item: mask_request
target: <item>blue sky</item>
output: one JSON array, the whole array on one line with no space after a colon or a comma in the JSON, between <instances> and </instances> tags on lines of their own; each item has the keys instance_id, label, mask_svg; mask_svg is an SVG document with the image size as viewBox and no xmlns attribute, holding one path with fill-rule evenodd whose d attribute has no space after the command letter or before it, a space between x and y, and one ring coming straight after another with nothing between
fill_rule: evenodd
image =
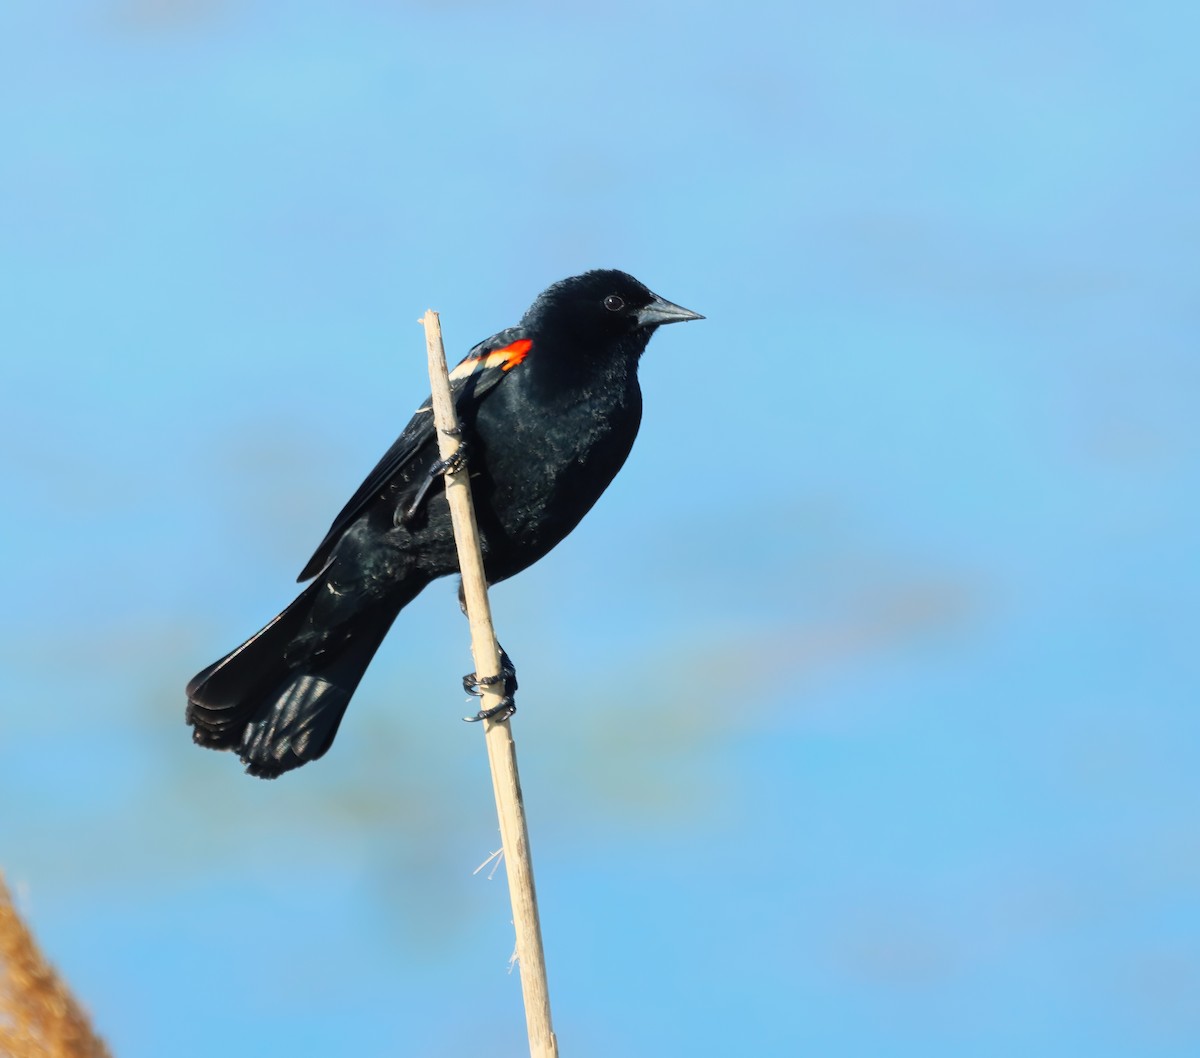
<instances>
[{"instance_id":1,"label":"blue sky","mask_svg":"<svg viewBox=\"0 0 1200 1058\"><path fill-rule=\"evenodd\" d=\"M7 5L0 15L0 456L8 605L0 609L0 864L43 942L121 1058L226 1054L522 1054L523 1028L504 881L470 873L498 844L480 733L458 723L468 643L450 582L432 588L398 620L325 760L272 784L244 778L234 759L192 748L182 718L184 682L275 614L330 520L427 391L419 314L439 308L451 357L515 319L548 282L590 267L620 267L709 319L656 336L642 366L647 417L629 466L577 532L551 556L492 596L499 632L522 672L518 741L538 874L555 1017L564 1055L788 1054L1185 1056L1200 1047L1200 783L1197 779L1197 268L1200 90L1193 5L1059 3L631 4L584 11L547 4L125 2Z\"/></svg>"}]
</instances>

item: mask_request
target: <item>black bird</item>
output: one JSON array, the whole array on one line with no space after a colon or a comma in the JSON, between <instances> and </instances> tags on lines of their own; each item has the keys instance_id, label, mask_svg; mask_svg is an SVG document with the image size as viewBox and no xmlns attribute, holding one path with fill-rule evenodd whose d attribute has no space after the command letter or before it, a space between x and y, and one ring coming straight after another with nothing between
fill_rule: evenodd
<instances>
[{"instance_id":1,"label":"black bird","mask_svg":"<svg viewBox=\"0 0 1200 1058\"><path fill-rule=\"evenodd\" d=\"M639 427L643 405L636 368L650 338L660 325L704 317L658 297L628 273L600 269L558 282L542 293L518 323L475 346L451 373L489 583L500 582L533 564L566 537L598 499L627 459ZM270 779L321 756L329 749L351 697L396 615L434 579L459 571L430 404L427 400L337 517L298 579L312 581L291 605L248 641L195 676L187 688L187 720L199 745L236 751L250 774ZM508 667L507 693L515 689L515 678Z\"/></svg>"}]
</instances>

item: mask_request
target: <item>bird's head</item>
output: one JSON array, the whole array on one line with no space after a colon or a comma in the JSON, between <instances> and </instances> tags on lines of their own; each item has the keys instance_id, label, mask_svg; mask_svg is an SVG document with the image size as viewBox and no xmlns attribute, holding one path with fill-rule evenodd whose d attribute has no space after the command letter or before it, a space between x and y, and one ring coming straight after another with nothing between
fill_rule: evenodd
<instances>
[{"instance_id":1,"label":"bird's head","mask_svg":"<svg viewBox=\"0 0 1200 1058\"><path fill-rule=\"evenodd\" d=\"M619 270L607 269L592 271L557 282L542 293L526 313L522 324L528 328L561 337L576 346L596 348L618 346L639 355L652 334L661 325L705 318L700 315L657 296L633 276Z\"/></svg>"}]
</instances>

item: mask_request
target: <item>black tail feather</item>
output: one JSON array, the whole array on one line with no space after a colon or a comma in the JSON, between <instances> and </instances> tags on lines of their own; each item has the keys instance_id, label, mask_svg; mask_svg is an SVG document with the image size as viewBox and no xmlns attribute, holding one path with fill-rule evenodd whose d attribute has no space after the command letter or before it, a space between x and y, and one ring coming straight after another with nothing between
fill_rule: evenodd
<instances>
[{"instance_id":1,"label":"black tail feather","mask_svg":"<svg viewBox=\"0 0 1200 1058\"><path fill-rule=\"evenodd\" d=\"M319 580L308 586L288 608L248 641L195 676L187 688L187 722L193 726L193 741L208 748L236 750L250 774L270 779L322 756L330 747L350 699L399 610L399 599L387 606L378 603L372 612L357 614L348 637L328 643L323 650L297 649L297 643L312 638L312 610L324 584Z\"/></svg>"}]
</instances>

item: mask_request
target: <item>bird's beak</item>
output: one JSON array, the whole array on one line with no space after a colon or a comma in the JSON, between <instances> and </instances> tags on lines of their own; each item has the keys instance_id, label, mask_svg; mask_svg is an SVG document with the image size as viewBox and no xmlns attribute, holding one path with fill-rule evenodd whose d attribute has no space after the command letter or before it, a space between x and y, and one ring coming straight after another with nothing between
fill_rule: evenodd
<instances>
[{"instance_id":1,"label":"bird's beak","mask_svg":"<svg viewBox=\"0 0 1200 1058\"><path fill-rule=\"evenodd\" d=\"M637 312L636 316L639 326L644 327L706 318L699 314L667 301L655 295L652 301Z\"/></svg>"}]
</instances>

